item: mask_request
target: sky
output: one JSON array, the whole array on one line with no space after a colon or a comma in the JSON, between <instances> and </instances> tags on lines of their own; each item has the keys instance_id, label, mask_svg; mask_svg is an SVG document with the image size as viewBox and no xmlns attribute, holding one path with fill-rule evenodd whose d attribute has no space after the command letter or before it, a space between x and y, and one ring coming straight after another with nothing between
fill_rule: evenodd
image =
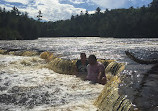
<instances>
[{"instance_id":1,"label":"sky","mask_svg":"<svg viewBox=\"0 0 158 111\"><path fill-rule=\"evenodd\" d=\"M152 0L0 0L0 7L2 8L6 8L6 10L10 10L15 6L22 12L27 12L29 16L30 17L36 19L37 19L38 11L41 10L43 18L42 16L42 20L45 21L56 21L61 20L70 19L72 15L75 15L80 14L81 11L85 12L87 10L90 14L95 12L95 9L100 6L101 10L110 9L124 8L128 8L132 6L136 8L144 5L147 6L150 2L151 4Z\"/></svg>"}]
</instances>

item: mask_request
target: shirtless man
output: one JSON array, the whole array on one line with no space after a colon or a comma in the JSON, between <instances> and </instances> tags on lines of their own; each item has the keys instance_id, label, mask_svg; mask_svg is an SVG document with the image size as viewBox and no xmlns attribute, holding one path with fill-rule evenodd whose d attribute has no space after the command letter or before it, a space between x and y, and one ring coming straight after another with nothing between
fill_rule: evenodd
<instances>
[{"instance_id":1,"label":"shirtless man","mask_svg":"<svg viewBox=\"0 0 158 111\"><path fill-rule=\"evenodd\" d=\"M105 85L103 84L107 84L106 83L105 68L103 64L97 61L96 56L94 55L90 55L88 59L89 65L88 63L87 69L88 73L87 78L87 80L89 80L93 83L99 83Z\"/></svg>"}]
</instances>

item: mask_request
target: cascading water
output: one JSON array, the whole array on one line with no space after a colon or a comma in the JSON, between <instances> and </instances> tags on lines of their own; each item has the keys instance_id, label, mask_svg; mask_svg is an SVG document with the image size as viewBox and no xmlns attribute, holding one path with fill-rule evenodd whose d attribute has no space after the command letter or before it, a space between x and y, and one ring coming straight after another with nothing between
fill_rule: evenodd
<instances>
[{"instance_id":1,"label":"cascading water","mask_svg":"<svg viewBox=\"0 0 158 111\"><path fill-rule=\"evenodd\" d=\"M76 110L74 109L79 110L79 109L86 110L93 110L97 109L93 106L94 97L95 99L97 96L101 91L103 87L103 86L98 84L96 85L89 84L89 82L87 81L82 81L81 79L77 78L73 75L64 75L56 73L53 71L46 68L46 65L45 60L43 60L37 57L32 58L32 57L18 57L13 56L1 55L0 58L1 58L0 77L1 77L0 82L1 85L0 90L1 91L0 96L0 102L1 106L0 108L2 111L9 110L15 110L13 111L22 110L27 110L31 109L35 111L40 110L47 110L47 109L56 111L57 110L63 110L61 109L69 110L67 109Z\"/></svg>"},{"instance_id":2,"label":"cascading water","mask_svg":"<svg viewBox=\"0 0 158 111\"><path fill-rule=\"evenodd\" d=\"M147 71L151 69L152 65L141 65L132 61L125 55L124 51L129 50L135 53L136 55L146 59L156 58L158 54L157 52L158 48L158 39L134 39L92 38L39 38L41 39L30 41L9 41L0 41L0 48L5 50L10 50L10 54L19 55L23 56L1 55L0 56L0 105L1 103L0 109L2 110L15 110L13 111L22 110L29 110L38 111L50 110L55 111L68 110L77 111L75 110L84 111L96 111L98 106L100 110L111 111L120 110L125 111L131 108L131 102L137 107L143 111L147 108L147 111L156 111L157 106L157 102L155 98L157 98L157 92L156 88L158 84L156 81L157 75L153 73L150 79L145 79L145 83L147 87L141 84L145 77L144 76L147 72ZM101 85L97 84L94 85L89 83L88 81L83 81L79 78L77 78L73 75L65 75L56 73L48 68L47 64L45 60L41 59L37 56L35 56L39 54L34 53L35 57L24 57L25 55L30 56L31 54L26 50L37 52L41 52L46 51L53 52L54 55L58 55L62 59L68 59L70 60L79 58L79 52L86 52L87 56L91 54L95 54L98 58L105 59L117 60L117 62L122 62L126 63L126 68L120 75L118 79L113 78L113 80L119 81L114 85L112 79L105 87ZM105 91L110 91L108 97L105 102L101 97L105 97ZM114 64L116 63L112 63L107 67L112 67L116 70L117 68ZM1 49L0 53L5 53ZM113 73L117 72L112 70L112 74ZM150 91L152 87L153 91L149 92ZM112 90L112 83L114 88ZM96 106L93 105L94 101ZM98 100L96 98L99 96Z\"/></svg>"}]
</instances>

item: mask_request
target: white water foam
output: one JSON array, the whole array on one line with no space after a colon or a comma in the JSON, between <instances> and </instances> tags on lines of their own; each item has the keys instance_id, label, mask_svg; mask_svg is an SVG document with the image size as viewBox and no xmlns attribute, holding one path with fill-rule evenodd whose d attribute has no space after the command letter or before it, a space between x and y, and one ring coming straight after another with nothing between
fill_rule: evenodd
<instances>
[{"instance_id":1,"label":"white water foam","mask_svg":"<svg viewBox=\"0 0 158 111\"><path fill-rule=\"evenodd\" d=\"M97 109L93 104L94 101L100 93L103 87L102 85L96 84L91 84L90 85L88 81L83 81L73 75L65 75L56 73L53 71L46 68L45 67L45 61L37 57L20 57L16 56L0 55L1 66L0 67L0 83L1 89L0 94L2 99L4 99L5 98L4 103L1 99L1 103L0 110L19 111L17 110L22 111L28 110L35 111L44 111L48 110L53 111L68 111L66 110L73 111L96 111ZM24 60L26 64L26 62L30 62L29 65L24 64ZM6 100L9 99L13 99L11 100ZM6 97L5 97L7 94L7 99Z\"/></svg>"}]
</instances>

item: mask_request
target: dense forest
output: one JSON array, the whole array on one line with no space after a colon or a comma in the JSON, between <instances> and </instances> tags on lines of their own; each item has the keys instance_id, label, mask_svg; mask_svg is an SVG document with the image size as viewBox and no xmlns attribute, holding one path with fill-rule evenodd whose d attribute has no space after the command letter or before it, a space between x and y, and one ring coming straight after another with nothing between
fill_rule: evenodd
<instances>
[{"instance_id":1,"label":"dense forest","mask_svg":"<svg viewBox=\"0 0 158 111\"><path fill-rule=\"evenodd\" d=\"M17 8L15 6L11 11L7 11L4 9L0 9L0 39L29 39L36 39L39 37L75 37L86 36L113 37L120 37L124 38L133 37L131 38L138 37L158 37L158 0L153 0L153 2L146 7L144 6L139 8L135 8L131 7L128 9L114 9L110 10L106 9L103 13L99 7L97 8L95 13L93 14L89 14L87 10L85 14L81 11L80 15L72 16L71 19L67 20L62 20L54 22L40 22L41 18L42 19L41 13L39 10L38 20L35 20L31 18L29 18L27 13L23 13L19 12Z\"/></svg>"},{"instance_id":2,"label":"dense forest","mask_svg":"<svg viewBox=\"0 0 158 111\"><path fill-rule=\"evenodd\" d=\"M1 40L6 39L13 40L18 39L18 40L22 39L26 39L28 40L33 39L37 39L39 35L38 30L38 25L39 23L33 19L28 17L28 14L26 12L24 13L19 12L17 8L16 7L12 7L14 8L10 11L6 11L4 7L4 9L0 8L0 38Z\"/></svg>"}]
</instances>

